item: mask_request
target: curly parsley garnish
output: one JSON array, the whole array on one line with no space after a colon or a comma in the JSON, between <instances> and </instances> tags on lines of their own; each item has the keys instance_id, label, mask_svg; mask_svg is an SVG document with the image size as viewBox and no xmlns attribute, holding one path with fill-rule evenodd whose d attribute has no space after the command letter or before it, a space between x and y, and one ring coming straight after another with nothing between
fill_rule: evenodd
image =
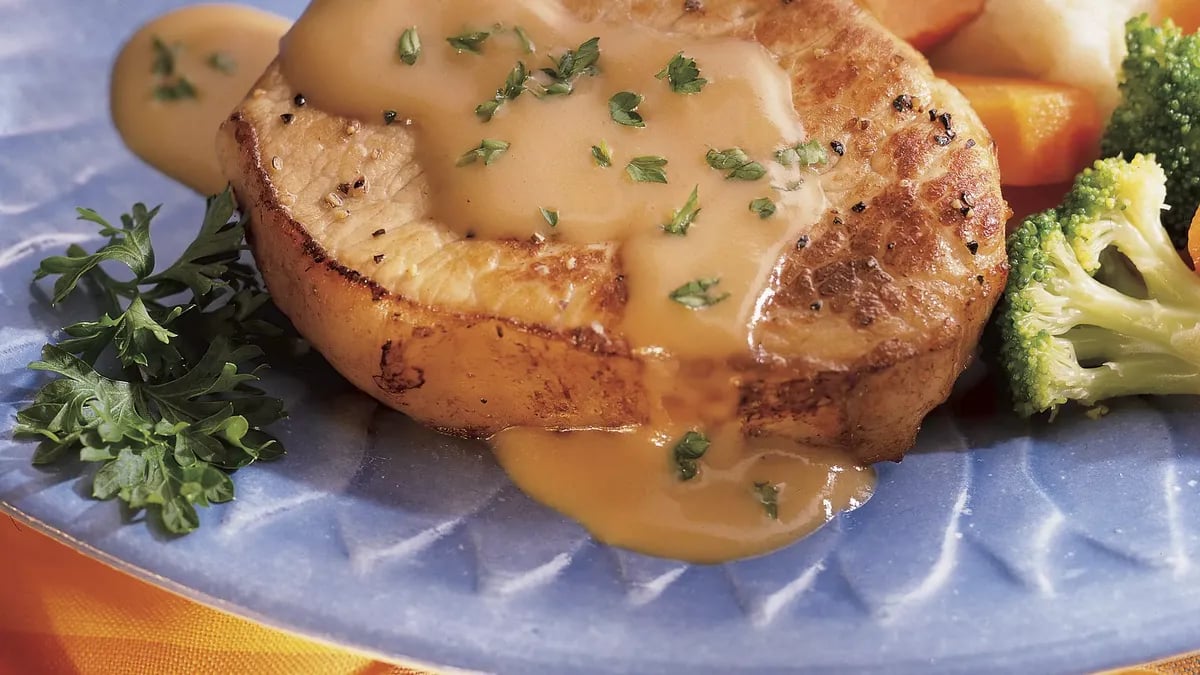
<instances>
[{"instance_id":1,"label":"curly parsley garnish","mask_svg":"<svg viewBox=\"0 0 1200 675\"><path fill-rule=\"evenodd\" d=\"M149 509L170 533L187 533L200 525L196 507L232 500L235 490L228 473L255 461L276 459L284 450L262 427L284 417L282 403L252 385L263 351L250 342L280 336L279 329L259 317L269 299L249 266L242 262L245 219L234 219L235 203L230 189L209 199L201 231L176 262L157 274L149 230L157 211L137 203L116 227L91 210L79 209L80 219L96 223L109 242L92 254L75 244L63 255L42 260L35 278L56 276L51 301L60 303L84 285L96 291L105 300L105 312L98 320L81 322L65 327L66 340L43 347L42 358L29 367L56 376L38 391L32 403L17 414L15 437L40 440L32 461L44 465L70 455L101 464L92 481L92 494L99 499L119 498L134 509ZM125 267L132 277L121 281L99 266L107 262Z\"/></svg>"},{"instance_id":2,"label":"curly parsley garnish","mask_svg":"<svg viewBox=\"0 0 1200 675\"><path fill-rule=\"evenodd\" d=\"M686 94L695 94L700 92L709 81L700 76L700 71L694 59L685 57L679 51L655 77L660 80L666 78L671 88L675 93Z\"/></svg>"},{"instance_id":3,"label":"curly parsley garnish","mask_svg":"<svg viewBox=\"0 0 1200 675\"><path fill-rule=\"evenodd\" d=\"M715 295L709 291L720 283L720 278L702 278L691 281L673 290L669 295L670 299L688 308L696 310L706 308L725 300L731 296L728 292L719 295Z\"/></svg>"}]
</instances>

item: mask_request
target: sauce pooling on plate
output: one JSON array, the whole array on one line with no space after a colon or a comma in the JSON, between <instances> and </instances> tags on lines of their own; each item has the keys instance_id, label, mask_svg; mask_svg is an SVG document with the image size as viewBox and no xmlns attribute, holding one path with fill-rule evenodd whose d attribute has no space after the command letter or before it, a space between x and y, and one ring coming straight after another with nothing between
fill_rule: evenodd
<instances>
[{"instance_id":1,"label":"sauce pooling on plate","mask_svg":"<svg viewBox=\"0 0 1200 675\"><path fill-rule=\"evenodd\" d=\"M490 439L500 463L526 493L578 520L604 541L658 555L709 563L768 552L800 537L870 498L875 474L840 449L803 447L783 438L746 438L738 415L740 364L753 363L758 312L782 256L799 241L827 207L818 172L829 161L821 145L809 140L793 108L790 79L758 43L728 38L690 39L634 26L582 22L550 0L316 0L281 42L281 71L306 106L354 120L347 125L400 126L416 130L416 160L431 182L432 218L461 237L618 244L625 295L619 336L639 358L650 408L636 428L556 431L513 427ZM160 130L160 143L171 145L174 137Z\"/></svg>"},{"instance_id":2,"label":"sauce pooling on plate","mask_svg":"<svg viewBox=\"0 0 1200 675\"><path fill-rule=\"evenodd\" d=\"M141 27L122 48L113 68L110 97L113 120L126 145L141 158L173 178L206 195L222 191L227 182L216 160L215 137L220 125L278 53L278 41L290 25L286 19L251 8L234 5L201 5L184 8L162 16Z\"/></svg>"}]
</instances>

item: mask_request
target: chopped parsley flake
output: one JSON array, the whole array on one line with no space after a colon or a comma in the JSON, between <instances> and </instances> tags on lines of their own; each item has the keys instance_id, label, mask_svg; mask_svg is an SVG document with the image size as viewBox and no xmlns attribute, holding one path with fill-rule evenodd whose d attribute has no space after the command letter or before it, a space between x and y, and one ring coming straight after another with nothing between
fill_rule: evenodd
<instances>
[{"instance_id":1,"label":"chopped parsley flake","mask_svg":"<svg viewBox=\"0 0 1200 675\"><path fill-rule=\"evenodd\" d=\"M594 160L598 166L606 168L612 166L612 154L611 149L607 142L602 140L599 145L593 145L591 149L591 153Z\"/></svg>"},{"instance_id":2,"label":"chopped parsley flake","mask_svg":"<svg viewBox=\"0 0 1200 675\"><path fill-rule=\"evenodd\" d=\"M479 160L483 160L484 165L490 165L494 162L509 149L510 143L502 140L490 139L483 139L479 146L468 151L461 156L455 165L460 167L472 164Z\"/></svg>"},{"instance_id":3,"label":"chopped parsley flake","mask_svg":"<svg viewBox=\"0 0 1200 675\"><path fill-rule=\"evenodd\" d=\"M609 99L610 117L618 124L631 127L642 128L646 126L642 116L636 111L645 98L640 95L626 90L615 94Z\"/></svg>"},{"instance_id":4,"label":"chopped parsley flake","mask_svg":"<svg viewBox=\"0 0 1200 675\"><path fill-rule=\"evenodd\" d=\"M559 220L559 211L540 207L541 214L546 221L552 228L557 227Z\"/></svg>"},{"instance_id":5,"label":"chopped parsley flake","mask_svg":"<svg viewBox=\"0 0 1200 675\"><path fill-rule=\"evenodd\" d=\"M777 210L776 204L771 199L763 197L752 200L749 205L749 210L758 215L760 219L766 219L774 215Z\"/></svg>"},{"instance_id":6,"label":"chopped parsley flake","mask_svg":"<svg viewBox=\"0 0 1200 675\"><path fill-rule=\"evenodd\" d=\"M797 165L803 167L826 164L828 160L827 152L818 140L811 140L777 150L774 157L778 163L786 167Z\"/></svg>"},{"instance_id":7,"label":"chopped parsley flake","mask_svg":"<svg viewBox=\"0 0 1200 675\"><path fill-rule=\"evenodd\" d=\"M698 200L698 185L692 190L688 199L682 208L674 211L671 221L662 226L665 232L669 234L682 235L686 235L696 217L700 211Z\"/></svg>"},{"instance_id":8,"label":"chopped parsley flake","mask_svg":"<svg viewBox=\"0 0 1200 675\"><path fill-rule=\"evenodd\" d=\"M700 71L694 59L685 57L679 51L655 77L660 80L666 78L671 88L675 93L686 94L695 94L700 92L708 82L705 78L700 77Z\"/></svg>"},{"instance_id":9,"label":"chopped parsley flake","mask_svg":"<svg viewBox=\"0 0 1200 675\"><path fill-rule=\"evenodd\" d=\"M632 159L626 166L626 172L636 182L660 183L664 184L668 183L665 168L669 161L661 156L639 156Z\"/></svg>"},{"instance_id":10,"label":"chopped parsley flake","mask_svg":"<svg viewBox=\"0 0 1200 675\"><path fill-rule=\"evenodd\" d=\"M714 295L709 291L720 283L720 278L702 278L691 281L673 290L669 295L670 299L693 310L703 309L716 304L730 297L728 292L718 295Z\"/></svg>"},{"instance_id":11,"label":"chopped parsley flake","mask_svg":"<svg viewBox=\"0 0 1200 675\"><path fill-rule=\"evenodd\" d=\"M403 32L398 42L398 54L401 61L410 66L415 65L417 62L422 50L420 38L415 26L407 29ZM487 34L481 34L486 38ZM483 38L478 41L481 43Z\"/></svg>"},{"instance_id":12,"label":"chopped parsley flake","mask_svg":"<svg viewBox=\"0 0 1200 675\"><path fill-rule=\"evenodd\" d=\"M208 65L214 69L226 74L233 74L236 70L237 65L232 56L225 52L218 51L212 53L207 60Z\"/></svg>"},{"instance_id":13,"label":"chopped parsley flake","mask_svg":"<svg viewBox=\"0 0 1200 675\"><path fill-rule=\"evenodd\" d=\"M673 449L673 458L676 465L679 478L685 482L696 477L699 472L699 459L703 457L710 445L709 439L702 433L695 431L689 431L677 442Z\"/></svg>"},{"instance_id":14,"label":"chopped parsley flake","mask_svg":"<svg viewBox=\"0 0 1200 675\"><path fill-rule=\"evenodd\" d=\"M710 149L706 155L706 161L711 168L728 172L726 178L731 179L751 181L759 179L766 175L766 169L759 163L750 159L741 148L735 147L723 150Z\"/></svg>"},{"instance_id":15,"label":"chopped parsley flake","mask_svg":"<svg viewBox=\"0 0 1200 675\"><path fill-rule=\"evenodd\" d=\"M599 37L593 37L580 45L577 49L564 52L557 60L551 59L552 66L541 70L552 82L544 88L544 95L567 95L573 92L574 80L583 75L595 75L597 71L596 65L600 56Z\"/></svg>"},{"instance_id":16,"label":"chopped parsley flake","mask_svg":"<svg viewBox=\"0 0 1200 675\"><path fill-rule=\"evenodd\" d=\"M778 500L779 490L778 486L765 482L756 482L754 485L754 491L757 498L763 506L767 516L774 520L778 519Z\"/></svg>"},{"instance_id":17,"label":"chopped parsley flake","mask_svg":"<svg viewBox=\"0 0 1200 675\"><path fill-rule=\"evenodd\" d=\"M476 107L475 114L484 122L490 121L503 103L507 101L514 100L524 92L525 82L528 78L528 72L523 62L518 62L509 73L502 87L497 90L492 100L483 103Z\"/></svg>"},{"instance_id":18,"label":"chopped parsley flake","mask_svg":"<svg viewBox=\"0 0 1200 675\"><path fill-rule=\"evenodd\" d=\"M518 39L521 43L524 53L531 54L536 51L536 47L524 29L519 26L515 26L514 31Z\"/></svg>"},{"instance_id":19,"label":"chopped parsley flake","mask_svg":"<svg viewBox=\"0 0 1200 675\"><path fill-rule=\"evenodd\" d=\"M482 54L482 44L491 36L489 32L480 31L464 33L456 36L445 38L451 47L460 53L465 52L470 52L474 54Z\"/></svg>"},{"instance_id":20,"label":"chopped parsley flake","mask_svg":"<svg viewBox=\"0 0 1200 675\"><path fill-rule=\"evenodd\" d=\"M158 85L154 90L154 95L156 99L164 101L174 101L191 98L197 98L197 91L187 78L180 77L173 82Z\"/></svg>"},{"instance_id":21,"label":"chopped parsley flake","mask_svg":"<svg viewBox=\"0 0 1200 675\"><path fill-rule=\"evenodd\" d=\"M178 44L168 46L157 36L152 39L152 48L155 55L151 67L152 74L168 77L174 76L176 51L180 48Z\"/></svg>"}]
</instances>

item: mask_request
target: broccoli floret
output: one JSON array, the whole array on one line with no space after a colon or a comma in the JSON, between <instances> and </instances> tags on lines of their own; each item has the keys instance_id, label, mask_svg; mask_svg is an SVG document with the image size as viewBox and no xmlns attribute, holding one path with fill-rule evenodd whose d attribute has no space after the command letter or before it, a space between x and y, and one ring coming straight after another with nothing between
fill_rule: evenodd
<instances>
[{"instance_id":1,"label":"broccoli floret","mask_svg":"<svg viewBox=\"0 0 1200 675\"><path fill-rule=\"evenodd\" d=\"M1167 177L1152 156L1137 155L1131 160L1116 158L1101 160L1081 174L1061 207L1027 218L1010 237L1007 246L1012 271L995 320L998 329L1000 363L1010 382L1017 411L1026 417L1074 401L1089 405L1114 397L1139 394L1200 394L1200 279L1182 260L1159 222L1166 194Z\"/></svg>"},{"instance_id":2,"label":"broccoli floret","mask_svg":"<svg viewBox=\"0 0 1200 675\"><path fill-rule=\"evenodd\" d=\"M1186 242L1188 224L1200 201L1200 35L1186 35L1169 19L1160 27L1153 26L1144 14L1131 20L1126 25L1127 56L1124 61L1120 88L1122 100L1111 119L1101 143L1102 156L1153 154L1167 174L1167 203L1172 208L1162 219L1176 246L1182 247Z\"/></svg>"}]
</instances>

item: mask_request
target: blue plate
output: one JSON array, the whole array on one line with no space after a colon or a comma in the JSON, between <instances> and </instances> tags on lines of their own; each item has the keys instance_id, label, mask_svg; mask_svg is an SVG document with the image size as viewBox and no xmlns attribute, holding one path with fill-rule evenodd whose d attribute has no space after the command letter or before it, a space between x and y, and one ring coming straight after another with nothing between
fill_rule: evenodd
<instances>
[{"instance_id":1,"label":"blue plate","mask_svg":"<svg viewBox=\"0 0 1200 675\"><path fill-rule=\"evenodd\" d=\"M202 200L139 163L123 148L107 118L107 72L119 41L142 21L181 2L8 0L0 3L0 508L121 567L207 603L279 627L406 661L515 673L765 672L1010 673L1078 672L1148 660L1200 647L1200 418L1195 399L1127 400L1100 422L1068 414L1052 425L1024 423L1005 413L971 413L971 396L930 418L915 451L902 464L881 466L878 493L867 505L792 547L763 558L708 568L641 556L597 544L580 527L518 493L480 445L435 435L357 393L316 359L273 372L266 383L288 401L293 417L278 427L291 453L279 462L253 466L237 474L238 502L202 512L203 527L192 536L167 540L141 524L129 524L116 504L91 501L78 463L38 470L30 465L31 445L9 441L13 412L29 400L41 380L24 368L56 328L93 310L82 303L51 310L30 280L36 261L75 242L96 243L94 227L74 221L73 207L86 204L114 217L138 200L165 203L154 238L165 254L177 252L198 226ZM300 1L254 3L295 17Z\"/></svg>"}]
</instances>

